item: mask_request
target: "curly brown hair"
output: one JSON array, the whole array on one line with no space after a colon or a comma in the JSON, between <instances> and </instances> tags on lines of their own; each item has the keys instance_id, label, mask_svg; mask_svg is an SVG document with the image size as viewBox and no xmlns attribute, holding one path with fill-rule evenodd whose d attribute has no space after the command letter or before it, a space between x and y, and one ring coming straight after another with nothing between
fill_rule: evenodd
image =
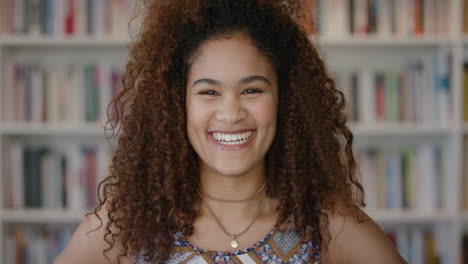
<instances>
[{"instance_id":1,"label":"curly brown hair","mask_svg":"<svg viewBox=\"0 0 468 264\"><path fill-rule=\"evenodd\" d=\"M357 179L352 148L353 136L346 124L348 118L344 112L345 104L343 93L336 89L333 79L328 75L324 64L301 24L300 2L289 0L157 0L145 1L146 15L140 33L130 48L130 57L123 79L123 90L110 104L115 110L109 121L113 129L119 129L118 146L113 155L109 176L99 184L100 203L94 211L95 215L105 205L108 212L105 240L109 245L104 254L114 247L117 238L123 247L119 257L142 253L146 261L164 263L169 256L174 232L179 231L188 236L192 235L197 214L194 205L198 199L195 189L199 181L198 158L189 141L186 129L185 88L191 60L206 41L240 32L250 37L254 45L274 66L279 79L279 102L276 136L265 158L267 177L267 195L278 200L279 227L291 216L297 232L303 236L307 226L312 227L319 250L326 246L330 238L328 212L334 212L338 204L355 209L364 205L362 188Z\"/></svg>"}]
</instances>

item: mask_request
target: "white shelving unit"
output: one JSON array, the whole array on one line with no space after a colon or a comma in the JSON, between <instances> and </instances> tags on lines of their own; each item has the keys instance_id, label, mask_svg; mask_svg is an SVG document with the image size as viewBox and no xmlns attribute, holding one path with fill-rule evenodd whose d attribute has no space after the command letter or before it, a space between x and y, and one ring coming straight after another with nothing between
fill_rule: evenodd
<instances>
[{"instance_id":1,"label":"white shelving unit","mask_svg":"<svg viewBox=\"0 0 468 264\"><path fill-rule=\"evenodd\" d=\"M452 133L453 128L441 126L421 124L420 125L412 123L402 124L382 123L375 124L367 125L359 124L355 125L351 124L351 129L354 135L358 137L367 136L375 136L379 135L384 136L394 135L407 136L415 135L418 136L422 135L429 136L447 136Z\"/></svg>"},{"instance_id":2,"label":"white shelving unit","mask_svg":"<svg viewBox=\"0 0 468 264\"><path fill-rule=\"evenodd\" d=\"M55 135L96 136L102 136L104 128L100 125L96 124L90 124L68 123L63 124L59 123L55 124L33 123L34 124L26 123L5 123L0 123L0 135L10 135L33 136L50 136Z\"/></svg>"},{"instance_id":3,"label":"white shelving unit","mask_svg":"<svg viewBox=\"0 0 468 264\"><path fill-rule=\"evenodd\" d=\"M368 213L372 218L379 223L384 224L414 224L433 223L450 221L456 218L456 214L448 212L417 212L397 210L397 211L384 210L382 211L375 211Z\"/></svg>"},{"instance_id":4,"label":"white shelving unit","mask_svg":"<svg viewBox=\"0 0 468 264\"><path fill-rule=\"evenodd\" d=\"M0 37L0 45L3 47L51 47L55 46L68 47L74 47L78 46L83 47L89 47L93 48L101 46L102 47L110 47L115 46L119 47L126 46L130 41L126 39L110 38L82 37L54 37L36 36L32 37L28 36L9 36L5 37Z\"/></svg>"},{"instance_id":5,"label":"white shelving unit","mask_svg":"<svg viewBox=\"0 0 468 264\"><path fill-rule=\"evenodd\" d=\"M335 38L325 37L318 40L322 46L333 47L376 47L409 47L413 46L420 47L433 47L446 44L451 44L451 39L439 37L425 37L403 38L374 37L357 37L353 36L346 38ZM313 37L310 38L314 43L317 39Z\"/></svg>"},{"instance_id":6,"label":"white shelving unit","mask_svg":"<svg viewBox=\"0 0 468 264\"><path fill-rule=\"evenodd\" d=\"M26 210L3 210L0 218L3 223L12 223L35 224L52 224L61 223L70 224L68 223L76 224L80 223L84 218L85 211L59 210L28 209Z\"/></svg>"},{"instance_id":7,"label":"white shelving unit","mask_svg":"<svg viewBox=\"0 0 468 264\"><path fill-rule=\"evenodd\" d=\"M447 263L460 264L461 237L464 226L468 225L468 212L462 211L460 203L461 192L468 190L461 190L463 175L463 148L463 137L468 134L468 125L462 122L463 74L463 58L468 56L468 37L463 36L461 29L462 17L462 0L452 0L451 13L451 34L445 37L397 38L363 37L353 37L340 39L328 38L311 38L312 43L318 43L323 56L331 66L356 67L356 64L371 67L385 67L389 65L401 65L408 56L428 56L441 46L448 46L453 54L451 80L452 119L445 126L430 124L395 124L389 123L367 124L352 124L351 127L356 137L356 144L388 144L418 141L440 141L448 151L447 166L444 176L446 180L446 195L445 199L450 206L439 211L381 210L367 213L382 225L435 226L443 226L451 239L446 246L449 258ZM93 38L89 37L54 38L36 36L10 36L0 35L0 65L12 56L20 59L31 58L38 61L60 59L84 61L91 60L97 57L117 57L117 61L125 62L128 40L124 39ZM84 138L105 141L103 125L95 124L61 123L49 124L12 123L0 120L0 147L11 138L21 138L28 141L61 140L79 141ZM0 260L4 255L3 235L6 227L11 223L28 224L53 224L57 223L78 224L83 218L83 211L34 209L11 210L4 208L3 185L0 192ZM2 102L2 74L0 70L0 102ZM2 158L0 158L0 180L4 179L2 167Z\"/></svg>"}]
</instances>

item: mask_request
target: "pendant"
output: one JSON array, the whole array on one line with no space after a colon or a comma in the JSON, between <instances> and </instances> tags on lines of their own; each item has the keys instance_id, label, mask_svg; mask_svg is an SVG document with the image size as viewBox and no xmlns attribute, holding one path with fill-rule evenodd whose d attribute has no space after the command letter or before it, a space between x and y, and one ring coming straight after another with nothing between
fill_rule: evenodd
<instances>
[{"instance_id":1,"label":"pendant","mask_svg":"<svg viewBox=\"0 0 468 264\"><path fill-rule=\"evenodd\" d=\"M237 248L238 247L238 243L235 238L235 236L232 236L231 247L233 248Z\"/></svg>"}]
</instances>

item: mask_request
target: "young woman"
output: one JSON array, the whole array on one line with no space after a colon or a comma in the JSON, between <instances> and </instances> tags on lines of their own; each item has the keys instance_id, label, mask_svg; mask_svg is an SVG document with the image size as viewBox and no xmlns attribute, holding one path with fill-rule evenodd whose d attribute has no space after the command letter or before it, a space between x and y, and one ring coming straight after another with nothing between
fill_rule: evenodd
<instances>
[{"instance_id":1,"label":"young woman","mask_svg":"<svg viewBox=\"0 0 468 264\"><path fill-rule=\"evenodd\" d=\"M115 121L122 125L117 148L113 156L110 176L101 185L104 195L94 213L87 216L55 263L255 263L404 263L382 231L359 208L364 205L362 188L355 173L355 162L352 150L353 136L346 125L345 102L342 93L337 90L314 46L297 22L301 16L294 1L240 0L172 0L168 1L148 1L147 15L138 40L133 44L124 79L124 89L113 102L117 111Z\"/></svg>"}]
</instances>

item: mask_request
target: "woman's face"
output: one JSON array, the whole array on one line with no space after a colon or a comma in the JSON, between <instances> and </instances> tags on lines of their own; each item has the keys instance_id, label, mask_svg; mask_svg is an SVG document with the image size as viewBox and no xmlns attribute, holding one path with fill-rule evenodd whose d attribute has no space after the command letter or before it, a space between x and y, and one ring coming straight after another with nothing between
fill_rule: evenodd
<instances>
[{"instance_id":1,"label":"woman's face","mask_svg":"<svg viewBox=\"0 0 468 264\"><path fill-rule=\"evenodd\" d=\"M241 175L264 166L264 157L272 142L275 135L278 95L277 75L272 64L260 53L247 36L240 34L236 34L229 38L222 38L206 42L194 58L189 73L186 89L187 129L190 142L200 158L202 169L225 175Z\"/></svg>"}]
</instances>

